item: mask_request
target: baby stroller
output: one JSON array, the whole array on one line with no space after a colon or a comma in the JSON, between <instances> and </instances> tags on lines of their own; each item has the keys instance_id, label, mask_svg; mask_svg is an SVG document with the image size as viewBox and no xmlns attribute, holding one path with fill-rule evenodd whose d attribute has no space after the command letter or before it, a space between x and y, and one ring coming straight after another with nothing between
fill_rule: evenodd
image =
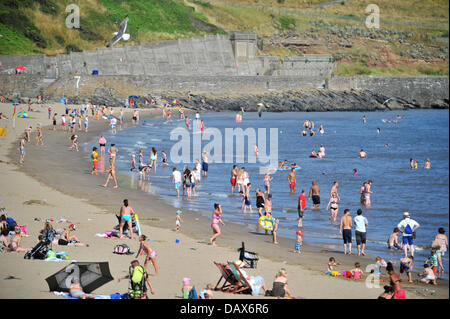
<instances>
[{"instance_id":1,"label":"baby stroller","mask_svg":"<svg viewBox=\"0 0 450 319\"><path fill-rule=\"evenodd\" d=\"M48 230L44 230L42 236L41 240L39 242L33 249L29 251L24 255L24 259L45 259L48 251L51 249L52 242L55 237L55 231L52 229Z\"/></svg>"}]
</instances>

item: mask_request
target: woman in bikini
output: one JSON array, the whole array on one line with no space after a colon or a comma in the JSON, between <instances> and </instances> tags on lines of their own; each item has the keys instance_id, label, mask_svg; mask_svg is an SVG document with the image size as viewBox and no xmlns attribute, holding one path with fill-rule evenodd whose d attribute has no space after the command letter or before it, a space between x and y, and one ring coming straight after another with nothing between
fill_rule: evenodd
<instances>
[{"instance_id":1,"label":"woman in bikini","mask_svg":"<svg viewBox=\"0 0 450 319\"><path fill-rule=\"evenodd\" d=\"M268 172L266 172L266 173L263 180L264 180L265 189L265 193L268 194L270 194L270 181L272 180L272 176L271 178Z\"/></svg>"},{"instance_id":2,"label":"woman in bikini","mask_svg":"<svg viewBox=\"0 0 450 319\"><path fill-rule=\"evenodd\" d=\"M123 238L123 227L125 223L128 223L128 227L130 234L130 238L133 239L133 238L132 217L135 213L133 209L129 204L127 199L125 199L124 198L123 205L120 210L121 222L120 220L119 231L119 238Z\"/></svg>"},{"instance_id":3,"label":"woman in bikini","mask_svg":"<svg viewBox=\"0 0 450 319\"><path fill-rule=\"evenodd\" d=\"M334 220L332 221L335 225L337 222L337 217L339 209L337 194L336 192L333 192L328 204L326 208L327 211L329 207L330 209L330 220Z\"/></svg>"},{"instance_id":4,"label":"woman in bikini","mask_svg":"<svg viewBox=\"0 0 450 319\"><path fill-rule=\"evenodd\" d=\"M155 275L158 276L158 267L156 261L156 252L150 248L150 247L145 241L148 237L144 235L140 235L139 238L140 246L137 253L135 258L137 259L141 251L146 255L145 264L144 262L144 267L146 270L149 262L150 261L151 261L155 270Z\"/></svg>"},{"instance_id":5,"label":"woman in bikini","mask_svg":"<svg viewBox=\"0 0 450 319\"><path fill-rule=\"evenodd\" d=\"M224 224L221 218L222 212L222 210L220 204L215 203L214 206L214 210L212 216L212 221L211 226L213 230L213 235L210 239L210 243L214 246L216 246L215 240L216 242L217 237L221 235L221 231L219 225L217 224L221 223L223 227L225 225Z\"/></svg>"}]
</instances>

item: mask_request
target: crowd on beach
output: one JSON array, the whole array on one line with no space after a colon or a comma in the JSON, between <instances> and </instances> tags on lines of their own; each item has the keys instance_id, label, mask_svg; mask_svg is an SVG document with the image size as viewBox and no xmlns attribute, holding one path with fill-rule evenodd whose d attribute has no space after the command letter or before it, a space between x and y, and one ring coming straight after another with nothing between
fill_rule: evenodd
<instances>
[{"instance_id":1,"label":"crowd on beach","mask_svg":"<svg viewBox=\"0 0 450 319\"><path fill-rule=\"evenodd\" d=\"M407 297L401 283L403 272L407 275L409 283L413 283L412 272L414 260L414 241L419 223L411 218L409 212L404 212L403 217L387 240L387 249L403 250L403 256L399 262L399 273L394 272L393 261L386 262L378 256L375 261L375 270L371 273L380 273L383 267L390 279L390 284L380 298L385 299L403 299ZM59 129L71 135L68 150L79 151L77 134L88 133L89 118L108 121L112 133L116 132L118 123L123 124L125 120L123 107L118 111L106 106L89 104L71 108L66 103L65 114L60 115L53 113L51 106L46 107L54 131ZM345 255L351 255L353 231L356 242L358 256L363 257L366 253L368 219L363 214L362 209L357 209L356 216L352 218L349 209L345 209L338 223L340 197L338 191L339 182L335 181L331 185L326 211L330 210L329 220L332 224L339 225L339 231L342 236ZM178 197L197 197L196 188L208 174L209 164L207 152L203 151L191 170L186 165L180 172L176 167L172 167L172 182ZM437 278L442 278L444 274L443 257L447 251L448 241L443 228L439 228L437 235L432 240L430 254L423 264L424 271L420 275L422 282L437 285ZM272 216L272 195L270 191L270 183L273 179L267 171L262 180L265 189L255 188L256 209L260 220L270 221L271 225L260 223L266 234L271 234L274 244L278 244L277 235L280 221ZM312 181L308 193L302 188L297 203L298 220L293 253L301 254L302 250L304 229L303 222L308 201L312 202L311 210L318 210L321 204L321 188L316 181ZM92 147L92 176L104 172L99 166L99 160L109 155L109 167L103 170L106 174L105 188L112 179L115 189L119 187L116 176L116 160L119 150L113 142L107 147L108 142L103 134L99 139L98 146ZM245 168L233 165L230 176L230 195L239 194L242 213L252 213L252 186L249 173ZM160 157L157 150L153 147L147 164L145 162L143 150L139 150L139 162L137 163L135 154L131 154L130 170L138 173L141 180L150 179L152 170L156 171L159 160L164 168L170 166L166 153L162 151ZM38 241L47 240L56 245L89 246L71 233L76 229L74 224L56 231L47 220ZM22 229L16 225L12 227L6 216L2 215L0 220L1 224L1 241L3 250L27 253L31 250L21 246ZM146 242L147 236L140 234L137 258L142 252L145 256L143 268L136 259L131 262L133 269L142 269L143 276L152 294L154 293L146 271L150 261L157 277L158 273L156 253ZM132 239L137 227L132 225L136 214L125 198L120 209L120 219L117 238L125 238L123 229L128 228L128 237ZM220 203L214 203L211 221L212 237L208 240L214 247L224 228L223 213ZM332 256L327 266L326 274L334 276L340 275L357 280L363 279L363 271L359 262L355 263L355 268L349 271L338 271L339 264ZM290 164L285 160L279 163L278 169L289 171L287 178L290 195L297 195L296 170L300 168L297 163ZM167 102L162 109L162 117L169 122L178 109L178 119L184 120L187 129L192 129L190 120L181 107L173 108ZM287 283L287 272L281 268L274 281L275 295L292 296ZM370 208L373 181L369 180L362 185L359 191L361 206ZM19 163L23 164L25 160L25 146L31 143L33 129L30 125L25 131L19 142ZM266 294L266 284L261 276L248 276L242 268L241 272L256 290ZM314 137L314 122L306 119L299 135ZM39 125L36 129L35 145L40 146L45 145L42 129ZM189 278L183 278L182 295L188 297L192 288ZM181 210L177 210L175 216L175 231L180 232L183 221ZM325 158L325 146L321 144L317 153L314 149L309 157ZM131 123L137 125L140 121L138 108L132 110ZM198 112L194 120L203 134L205 129L205 125ZM208 285L200 294L204 297L213 298L212 286ZM236 116L236 123L242 123L245 112L243 106ZM89 298L89 294L81 294L78 285L74 282L74 295ZM417 161L410 159L410 169L418 169ZM365 159L367 155L362 148L358 156ZM425 168L431 169L430 159L426 159ZM325 128L320 124L319 133L325 135ZM36 98L42 109L42 96ZM29 112L35 110L29 101L28 106ZM239 268L243 261L235 261L235 266ZM257 158L259 149L255 145L254 150ZM124 106L134 107L134 102ZM364 115L363 124L367 122ZM353 174L358 175L355 168ZM397 117L396 122L403 117Z\"/></svg>"}]
</instances>

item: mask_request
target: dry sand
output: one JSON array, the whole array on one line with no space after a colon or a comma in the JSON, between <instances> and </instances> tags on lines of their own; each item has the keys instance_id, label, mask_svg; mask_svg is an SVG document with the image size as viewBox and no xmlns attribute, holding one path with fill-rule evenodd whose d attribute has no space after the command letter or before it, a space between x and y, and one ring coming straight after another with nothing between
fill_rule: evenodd
<instances>
[{"instance_id":1,"label":"dry sand","mask_svg":"<svg viewBox=\"0 0 450 319\"><path fill-rule=\"evenodd\" d=\"M108 261L114 280L93 292L99 294L126 293L128 286L127 280L117 282L117 278L126 275L133 256L124 256L112 254L113 248L118 243L127 243L135 253L138 248L138 241L127 239L118 240L99 238L94 235L111 229L117 224L114 214L118 212L123 198L129 198L130 204L140 213L142 232L149 237L149 244L156 252L160 275L156 276L150 262L148 269L155 294L149 298L181 298L182 277L190 277L198 292L209 283L215 286L220 276L214 262L234 261L238 259L237 249L244 240L249 250L257 251L261 257L257 269L246 269L248 274L264 276L267 289L271 289L274 276L281 267L287 270L290 289L295 297L309 298L354 299L374 299L382 292L382 288L367 288L364 282L330 277L324 274L328 257L333 256L348 269L357 260L364 266L372 262L373 256L366 257L346 256L337 251L323 251L305 246L303 255L292 254L293 241L280 238L280 245L272 245L270 236L252 234L247 226L227 224L222 228L223 234L219 239L217 248L207 244L211 234L210 221L193 212L183 211L182 233L173 232L175 209L162 202L158 197L134 190L123 188L116 189L100 187L106 176L90 176L90 162L83 158L85 152L69 152L68 134L61 131L53 132L47 128L43 130L45 146L26 145L25 165L18 165L18 139L29 125L33 126L32 141L34 141L36 123L48 126L51 122L47 117L47 108L43 107L40 112L30 112L34 119L16 119L16 129L12 128L12 120L0 120L0 127L8 126L7 137L0 137L0 207L5 207L9 215L21 225L27 225L30 236L22 238L22 246L32 248L37 242L37 238L46 218L54 218L54 228L62 228L67 223L57 223L60 217L79 223L74 234L91 247L74 247L53 245L54 250L68 252L70 259L80 261ZM61 298L50 293L45 278L67 265L67 262L48 262L40 260L24 260L23 253L0 253L0 299L42 298ZM405 284L408 298L448 298L448 285L434 287L417 284ZM107 128L104 120L96 121L90 118L90 134L80 133L80 148ZM237 295L215 292L215 298L268 298L261 296ZM12 119L12 108L10 104L0 104L0 111ZM161 111L141 110L141 117L160 115ZM52 105L53 111L62 114L64 105ZM425 289L436 290L436 295L432 296ZM131 116L129 110L125 117L129 123ZM39 201L30 205L24 202L32 200ZM18 110L27 108L23 104ZM139 258L143 264L143 256Z\"/></svg>"}]
</instances>

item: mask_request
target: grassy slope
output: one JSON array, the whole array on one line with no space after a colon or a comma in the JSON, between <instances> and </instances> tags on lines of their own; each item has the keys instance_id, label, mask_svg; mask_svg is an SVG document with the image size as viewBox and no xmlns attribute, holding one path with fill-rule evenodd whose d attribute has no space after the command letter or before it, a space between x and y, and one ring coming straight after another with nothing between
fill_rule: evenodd
<instances>
[{"instance_id":1,"label":"grassy slope","mask_svg":"<svg viewBox=\"0 0 450 319\"><path fill-rule=\"evenodd\" d=\"M280 5L277 0L208 0L212 7L204 7L199 10L209 18L215 20L226 28L247 31L256 31L263 41L261 54L282 56L307 53L322 53L333 54L339 62L334 74L345 75L365 74L378 75L413 75L417 74L436 75L448 75L448 42L442 42L439 37L448 36L448 12L449 4L447 0L380 0L376 2L380 10L380 30L372 32L365 27L366 14L365 9L374 0L351 0L317 9L313 7L329 2L329 0L286 0ZM316 42L317 45L300 48L286 48L272 41L274 32L282 36L296 35L298 39ZM199 0L185 0L191 2L196 2Z\"/></svg>"},{"instance_id":2,"label":"grassy slope","mask_svg":"<svg viewBox=\"0 0 450 319\"><path fill-rule=\"evenodd\" d=\"M333 54L339 62L335 74L346 75L363 74L410 75L417 74L448 75L448 44L434 37L448 36L449 0L376 0L380 9L381 31L372 33L363 25L366 17L365 8L374 0L350 0L318 9L313 7L331 2L328 0L129 0L63 0L2 0L0 4L0 35L0 54L35 53L41 52L51 54L83 49L93 49L105 46L125 15L129 15L128 33L132 34L128 44L177 38L220 32L214 24L229 30L256 31L260 39L260 54L282 56L309 53L322 53ZM299 39L317 42L314 46L298 48L286 48L272 41L274 32L282 36L297 35ZM81 15L81 30L70 30L65 27L65 6L71 3L78 3ZM116 45L123 45L123 40Z\"/></svg>"},{"instance_id":3,"label":"grassy slope","mask_svg":"<svg viewBox=\"0 0 450 319\"><path fill-rule=\"evenodd\" d=\"M223 31L213 25L209 24L205 17L177 0L84 0L80 1L68 0L5 0L0 3L0 29L4 37L0 38L0 54L25 53L44 53L48 54L63 53L70 50L93 49L105 46L111 38L126 14L129 16L127 31L131 37L127 44L131 45L149 41L201 35L208 33L222 33ZM80 11L80 23L81 29L68 29L65 25L65 20L69 13L65 13L66 6L72 3L78 4ZM30 40L28 29L33 29L35 33L31 39L40 38L44 40L40 43ZM123 41L116 45L122 45Z\"/></svg>"}]
</instances>

